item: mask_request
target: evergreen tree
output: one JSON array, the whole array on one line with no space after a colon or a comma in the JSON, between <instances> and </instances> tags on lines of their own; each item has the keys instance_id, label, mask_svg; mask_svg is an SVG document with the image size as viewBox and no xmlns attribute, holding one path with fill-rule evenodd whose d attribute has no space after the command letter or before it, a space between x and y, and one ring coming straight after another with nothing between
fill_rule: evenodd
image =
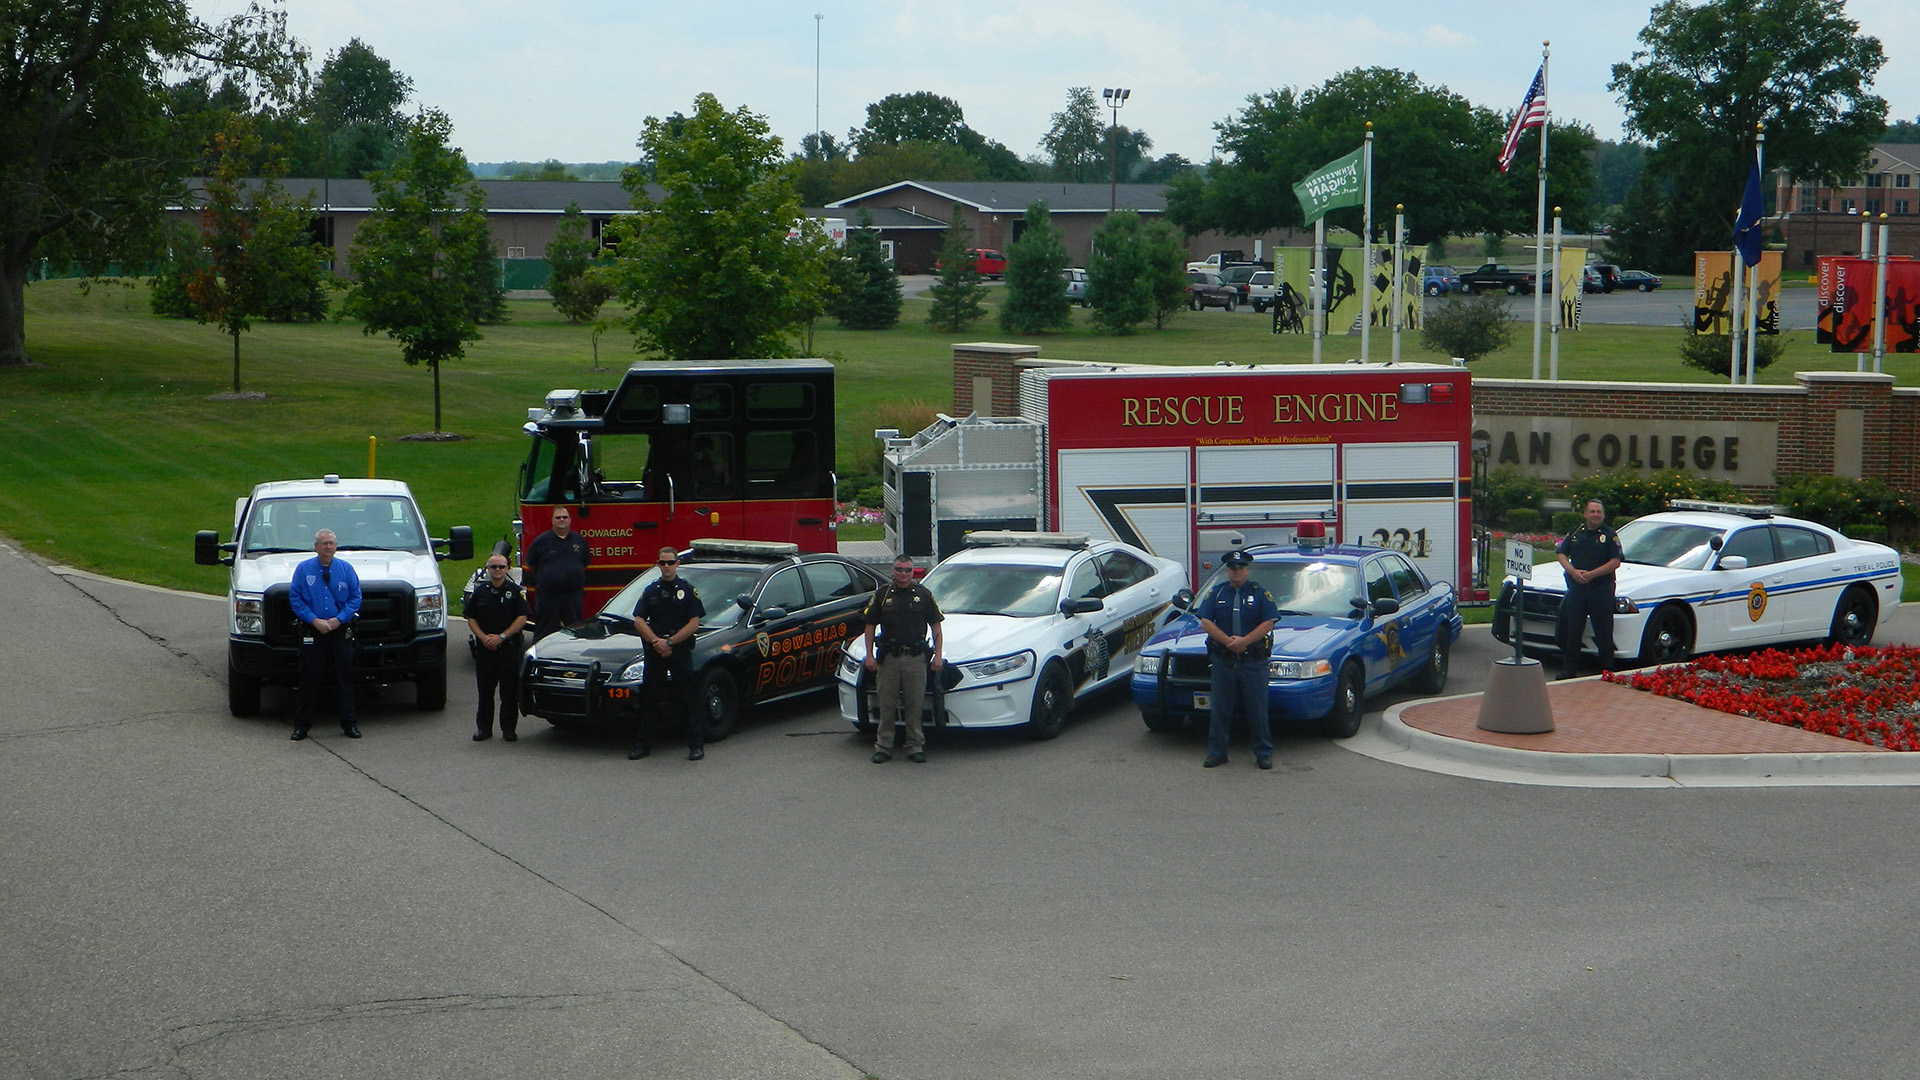
<instances>
[{"instance_id":1,"label":"evergreen tree","mask_svg":"<svg viewBox=\"0 0 1920 1080\"><path fill-rule=\"evenodd\" d=\"M1051 225L1046 201L1036 201L1027 208L1022 236L1007 250L1006 293L1000 312L1000 327L1010 334L1029 334L1068 329L1071 325L1071 315L1062 275L1068 264L1068 257L1059 231Z\"/></svg>"},{"instance_id":2,"label":"evergreen tree","mask_svg":"<svg viewBox=\"0 0 1920 1080\"><path fill-rule=\"evenodd\" d=\"M933 328L950 333L960 333L985 314L983 299L984 288L973 259L967 254L972 245L971 231L964 225L963 208L958 204L953 204L939 255L939 279L930 289L932 300L928 321Z\"/></svg>"},{"instance_id":3,"label":"evergreen tree","mask_svg":"<svg viewBox=\"0 0 1920 1080\"><path fill-rule=\"evenodd\" d=\"M1180 236L1171 225L1163 221L1151 221L1142 226L1142 243L1146 266L1146 278L1153 303L1153 314L1156 329L1163 329L1168 318L1185 308L1189 296L1185 271L1188 253Z\"/></svg>"},{"instance_id":4,"label":"evergreen tree","mask_svg":"<svg viewBox=\"0 0 1920 1080\"><path fill-rule=\"evenodd\" d=\"M832 313L844 328L859 330L890 329L898 323L902 304L899 277L891 262L886 259L869 212L862 209L855 228L849 231L844 252L839 261L842 266L839 277L842 287L833 302Z\"/></svg>"},{"instance_id":5,"label":"evergreen tree","mask_svg":"<svg viewBox=\"0 0 1920 1080\"><path fill-rule=\"evenodd\" d=\"M1089 264L1088 300L1093 309L1093 322L1110 332L1123 335L1133 333L1136 325L1154 316L1155 310L1149 267L1139 215L1133 211L1122 211L1110 216L1096 236L1093 257Z\"/></svg>"},{"instance_id":6,"label":"evergreen tree","mask_svg":"<svg viewBox=\"0 0 1920 1080\"><path fill-rule=\"evenodd\" d=\"M545 253L551 271L548 286L553 306L573 324L592 322L613 292L601 276L593 272L596 246L587 234L587 224L576 203L569 203Z\"/></svg>"}]
</instances>

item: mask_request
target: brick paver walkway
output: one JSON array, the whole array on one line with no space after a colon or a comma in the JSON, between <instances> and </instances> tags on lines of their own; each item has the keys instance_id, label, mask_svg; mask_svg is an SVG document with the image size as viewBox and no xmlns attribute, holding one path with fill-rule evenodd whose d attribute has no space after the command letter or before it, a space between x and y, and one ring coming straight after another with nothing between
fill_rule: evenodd
<instances>
[{"instance_id":1,"label":"brick paver walkway","mask_svg":"<svg viewBox=\"0 0 1920 1080\"><path fill-rule=\"evenodd\" d=\"M1483 731L1475 726L1481 703L1479 695L1406 707L1399 716L1408 726L1447 737L1491 745L1539 751L1569 753L1718 754L1893 752L1879 747L1717 711L1596 679L1553 683L1548 688L1556 730L1544 734L1520 735Z\"/></svg>"}]
</instances>

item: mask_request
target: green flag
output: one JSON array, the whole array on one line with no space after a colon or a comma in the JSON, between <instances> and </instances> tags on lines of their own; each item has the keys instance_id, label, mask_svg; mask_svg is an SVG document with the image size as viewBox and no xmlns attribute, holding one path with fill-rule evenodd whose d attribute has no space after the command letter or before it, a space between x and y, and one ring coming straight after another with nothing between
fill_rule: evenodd
<instances>
[{"instance_id":1,"label":"green flag","mask_svg":"<svg viewBox=\"0 0 1920 1080\"><path fill-rule=\"evenodd\" d=\"M1303 208L1304 222L1310 224L1324 216L1327 211L1335 208L1361 205L1363 201L1362 170L1363 148L1330 162L1295 185L1293 189Z\"/></svg>"}]
</instances>

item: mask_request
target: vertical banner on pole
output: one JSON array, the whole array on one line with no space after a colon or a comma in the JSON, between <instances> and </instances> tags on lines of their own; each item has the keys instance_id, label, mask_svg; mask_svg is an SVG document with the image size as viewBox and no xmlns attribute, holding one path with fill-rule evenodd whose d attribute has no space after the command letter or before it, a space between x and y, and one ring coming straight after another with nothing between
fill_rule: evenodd
<instances>
[{"instance_id":1,"label":"vertical banner on pole","mask_svg":"<svg viewBox=\"0 0 1920 1080\"><path fill-rule=\"evenodd\" d=\"M1770 250L1762 253L1757 269L1757 280L1755 286L1754 301L1756 307L1755 322L1758 335L1778 335L1780 331L1779 298L1782 285L1782 252Z\"/></svg>"},{"instance_id":2,"label":"vertical banner on pole","mask_svg":"<svg viewBox=\"0 0 1920 1080\"><path fill-rule=\"evenodd\" d=\"M1817 261L1816 286L1817 316L1815 330L1815 343L1830 345L1834 342L1836 281L1842 257L1832 256L1818 256Z\"/></svg>"},{"instance_id":3,"label":"vertical banner on pole","mask_svg":"<svg viewBox=\"0 0 1920 1080\"><path fill-rule=\"evenodd\" d=\"M1693 330L1696 334L1727 335L1732 327L1731 297L1734 285L1733 256L1731 252L1714 252L1702 251L1695 254L1695 288Z\"/></svg>"},{"instance_id":4,"label":"vertical banner on pole","mask_svg":"<svg viewBox=\"0 0 1920 1080\"><path fill-rule=\"evenodd\" d=\"M1885 351L1903 353L1920 352L1920 262L1889 258L1887 265L1887 306L1885 326Z\"/></svg>"},{"instance_id":5,"label":"vertical banner on pole","mask_svg":"<svg viewBox=\"0 0 1920 1080\"><path fill-rule=\"evenodd\" d=\"M1828 301L1826 321L1830 327L1830 350L1835 353L1864 353L1871 350L1876 263L1871 259L1848 257L1834 257L1823 261L1832 263L1832 284Z\"/></svg>"},{"instance_id":6,"label":"vertical banner on pole","mask_svg":"<svg viewBox=\"0 0 1920 1080\"><path fill-rule=\"evenodd\" d=\"M1560 307L1560 325L1569 330L1580 329L1584 288L1584 275L1588 248L1562 248L1558 265L1554 272ZM1565 282L1564 289L1559 286L1559 282Z\"/></svg>"}]
</instances>

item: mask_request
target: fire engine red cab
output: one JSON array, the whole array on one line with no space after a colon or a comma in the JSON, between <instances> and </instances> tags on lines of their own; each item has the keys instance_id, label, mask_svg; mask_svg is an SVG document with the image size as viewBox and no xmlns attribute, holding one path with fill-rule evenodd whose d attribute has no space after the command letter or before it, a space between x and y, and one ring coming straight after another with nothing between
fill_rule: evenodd
<instances>
[{"instance_id":1,"label":"fire engine red cab","mask_svg":"<svg viewBox=\"0 0 1920 1080\"><path fill-rule=\"evenodd\" d=\"M886 531L894 550L939 559L960 548L967 532L982 529L1039 529L1111 537L1187 564L1192 581L1203 581L1225 551L1257 543L1292 544L1301 519L1323 520L1334 542L1388 547L1406 554L1433 580L1451 582L1462 600L1485 599L1485 584L1476 584L1471 515L1471 381L1465 368L1413 363L1182 368L1036 361L1019 369L1019 417L945 417L912 438L891 438L885 451Z\"/></svg>"},{"instance_id":2,"label":"fire engine red cab","mask_svg":"<svg viewBox=\"0 0 1920 1080\"><path fill-rule=\"evenodd\" d=\"M515 535L521 550L549 527L554 508L566 505L591 551L583 614L592 617L613 594L653 563L660 548L686 549L696 537L791 542L804 552L836 551L832 363L821 359L634 363L614 390L554 390L524 425L532 445L520 471Z\"/></svg>"}]
</instances>

